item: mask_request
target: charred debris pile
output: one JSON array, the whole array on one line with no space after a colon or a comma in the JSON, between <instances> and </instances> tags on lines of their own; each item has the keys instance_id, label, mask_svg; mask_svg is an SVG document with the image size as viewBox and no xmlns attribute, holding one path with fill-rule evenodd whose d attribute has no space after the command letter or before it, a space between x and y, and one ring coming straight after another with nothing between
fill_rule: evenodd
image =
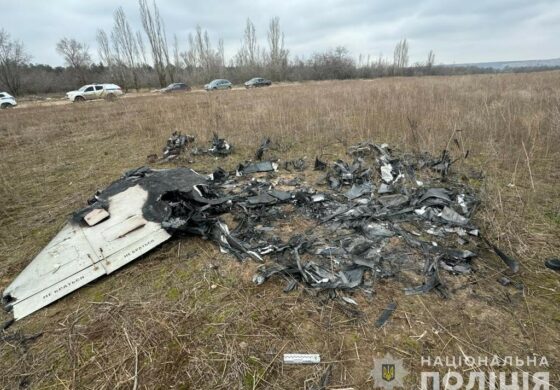
<instances>
[{"instance_id":1,"label":"charred debris pile","mask_svg":"<svg viewBox=\"0 0 560 390\"><path fill-rule=\"evenodd\" d=\"M359 290L368 295L374 294L376 280L396 278L404 285L404 294L419 294L433 291L446 298L450 293L442 277L442 272L465 275L474 272L473 261L480 248L494 250L514 273L518 271L518 263L487 241L471 220L479 203L475 190L467 185L452 169L453 162L448 150L435 157L426 153L412 154L394 153L388 145L365 142L349 147L346 158L327 163L316 157L313 170L321 172L321 179L311 186L292 173L311 169L303 159L280 162L263 160L272 143L267 137L256 150L254 161L240 163L235 171L227 172L219 168L209 175L206 182L189 191L182 191L179 187L160 196L160 201L166 204L166 213L159 218L163 228L173 235L196 234L213 239L220 247L240 260L249 258L262 263L253 279L256 284L262 284L272 277L283 277L286 281L286 293L300 284L336 296L336 290ZM190 154L228 155L233 148L215 133L209 149L191 148ZM173 133L167 146L179 143L186 154L195 137ZM220 217L229 213L237 226L227 226ZM166 171L154 171L142 168L151 177L166 175Z\"/></svg>"},{"instance_id":2,"label":"charred debris pile","mask_svg":"<svg viewBox=\"0 0 560 390\"><path fill-rule=\"evenodd\" d=\"M453 170L454 162L446 150L436 157L425 153L397 153L387 145L364 142L350 147L343 158L330 162L317 157L311 167L302 159L282 162L265 159L271 143L267 138L256 150L254 161L240 163L236 169L228 172L220 168L206 176L187 168L153 169L143 167L131 171L92 198L88 207L76 213L66 228L64 246L73 246L71 236L81 229L86 240L84 247L99 246L100 253L87 253L88 260L77 258L75 268L69 274L85 273L84 283L72 281L69 288L61 289L60 284L69 285L62 272L39 266L40 262L58 263L53 254L61 251L47 248L28 266L51 272L52 282L42 287L42 295L51 288L62 296L103 274L103 269L91 277L88 266L107 263L107 274L158 245L172 236L204 235L241 261L249 260L261 263L252 281L259 285L272 278L282 278L286 283L284 291L288 292L300 286L332 298L338 297L351 306L356 303L347 292L352 291L372 296L378 283L394 281L405 294L435 293L443 297L451 296L457 280L467 283L469 276L476 271L476 256L491 249L505 262L512 274L519 270L518 262L487 241L472 221L479 202L476 191ZM26 269L3 293L6 308L21 307L15 317L20 318L59 298L56 294L41 302L33 290L35 271ZM221 155L231 154L232 146L215 134L209 149L194 148L194 137L173 133L164 150L164 159L183 153ZM299 173L312 168L319 179L310 184ZM54 238L49 247L59 245ZM137 210L132 209L130 204L138 204Z\"/></svg>"}]
</instances>

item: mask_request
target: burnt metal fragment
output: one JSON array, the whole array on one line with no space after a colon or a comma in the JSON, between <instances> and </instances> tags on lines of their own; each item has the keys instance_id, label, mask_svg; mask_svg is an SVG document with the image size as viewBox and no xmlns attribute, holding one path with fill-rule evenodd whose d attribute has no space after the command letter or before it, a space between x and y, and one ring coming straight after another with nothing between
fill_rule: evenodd
<instances>
[{"instance_id":1,"label":"burnt metal fragment","mask_svg":"<svg viewBox=\"0 0 560 390\"><path fill-rule=\"evenodd\" d=\"M388 304L388 305L377 319L375 322L375 326L380 329L389 319L397 308L397 304L393 302L392 302Z\"/></svg>"},{"instance_id":2,"label":"burnt metal fragment","mask_svg":"<svg viewBox=\"0 0 560 390\"><path fill-rule=\"evenodd\" d=\"M507 286L512 284L512 280L504 276L503 276L499 278L498 279L497 281L503 286Z\"/></svg>"},{"instance_id":3,"label":"burnt metal fragment","mask_svg":"<svg viewBox=\"0 0 560 390\"><path fill-rule=\"evenodd\" d=\"M395 208L400 207L408 203L409 201L409 197L405 195L401 194L392 194L390 195L384 195L379 197L378 200L384 207L391 208Z\"/></svg>"},{"instance_id":4,"label":"burnt metal fragment","mask_svg":"<svg viewBox=\"0 0 560 390\"><path fill-rule=\"evenodd\" d=\"M186 149L188 145L194 142L195 138L194 136L187 135L183 135L182 133L175 131L168 139L165 146L163 150L163 158L168 160L178 156Z\"/></svg>"},{"instance_id":5,"label":"burnt metal fragment","mask_svg":"<svg viewBox=\"0 0 560 390\"><path fill-rule=\"evenodd\" d=\"M255 173L262 172L269 172L276 171L278 167L276 163L269 161L263 161L256 163L251 163L251 162L244 164L240 164L237 169L237 174L240 175Z\"/></svg>"},{"instance_id":6,"label":"burnt metal fragment","mask_svg":"<svg viewBox=\"0 0 560 390\"><path fill-rule=\"evenodd\" d=\"M545 261L545 266L550 269L557 271L559 271L560 269L560 259L549 259Z\"/></svg>"},{"instance_id":7,"label":"burnt metal fragment","mask_svg":"<svg viewBox=\"0 0 560 390\"><path fill-rule=\"evenodd\" d=\"M511 257L506 254L496 246L488 241L484 236L482 237L485 242L503 261L506 265L510 268L511 272L516 273L519 271L519 262L515 259Z\"/></svg>"},{"instance_id":8,"label":"burnt metal fragment","mask_svg":"<svg viewBox=\"0 0 560 390\"><path fill-rule=\"evenodd\" d=\"M292 193L285 191L281 191L273 189L273 190L268 191L268 194L275 198L279 201L283 202L286 201L291 200L293 196Z\"/></svg>"},{"instance_id":9,"label":"burnt metal fragment","mask_svg":"<svg viewBox=\"0 0 560 390\"><path fill-rule=\"evenodd\" d=\"M314 170L319 171L323 171L327 168L327 164L319 159L319 157L316 157L314 165Z\"/></svg>"},{"instance_id":10,"label":"burnt metal fragment","mask_svg":"<svg viewBox=\"0 0 560 390\"><path fill-rule=\"evenodd\" d=\"M307 166L305 160L300 158L300 159L285 161L283 165L283 168L288 171L300 171L300 172L305 170Z\"/></svg>"},{"instance_id":11,"label":"burnt metal fragment","mask_svg":"<svg viewBox=\"0 0 560 390\"><path fill-rule=\"evenodd\" d=\"M264 153L269 149L271 142L270 138L265 138L261 143L255 154L255 159L259 161L262 160Z\"/></svg>"},{"instance_id":12,"label":"burnt metal fragment","mask_svg":"<svg viewBox=\"0 0 560 390\"><path fill-rule=\"evenodd\" d=\"M352 185L351 189L346 192L345 195L349 200L354 200L352 199L358 198L364 195L370 194L373 190L373 186L371 182L365 182L361 184L356 184L356 183Z\"/></svg>"},{"instance_id":13,"label":"burnt metal fragment","mask_svg":"<svg viewBox=\"0 0 560 390\"><path fill-rule=\"evenodd\" d=\"M214 133L211 146L208 150L208 153L215 156L224 156L228 155L232 153L232 146L224 139L219 137L217 133Z\"/></svg>"}]
</instances>

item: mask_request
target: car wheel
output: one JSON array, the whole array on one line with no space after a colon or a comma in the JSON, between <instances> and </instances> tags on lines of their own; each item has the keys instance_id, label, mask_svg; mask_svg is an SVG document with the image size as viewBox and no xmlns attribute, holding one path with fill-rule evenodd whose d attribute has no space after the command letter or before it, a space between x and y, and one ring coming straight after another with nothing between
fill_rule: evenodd
<instances>
[{"instance_id":1,"label":"car wheel","mask_svg":"<svg viewBox=\"0 0 560 390\"><path fill-rule=\"evenodd\" d=\"M115 95L111 93L112 94L108 94L106 97L106 100L109 101L113 101L117 98L116 97Z\"/></svg>"},{"instance_id":2,"label":"car wheel","mask_svg":"<svg viewBox=\"0 0 560 390\"><path fill-rule=\"evenodd\" d=\"M76 96L74 100L74 102L78 103L86 101L84 100L86 99L82 96Z\"/></svg>"},{"instance_id":3,"label":"car wheel","mask_svg":"<svg viewBox=\"0 0 560 390\"><path fill-rule=\"evenodd\" d=\"M230 90L232 89L232 86L230 86L226 87Z\"/></svg>"},{"instance_id":4,"label":"car wheel","mask_svg":"<svg viewBox=\"0 0 560 390\"><path fill-rule=\"evenodd\" d=\"M1 109L6 109L10 107L10 104L8 103L2 103L0 106Z\"/></svg>"},{"instance_id":5,"label":"car wheel","mask_svg":"<svg viewBox=\"0 0 560 390\"><path fill-rule=\"evenodd\" d=\"M212 90L217 90L217 87L213 87Z\"/></svg>"}]
</instances>

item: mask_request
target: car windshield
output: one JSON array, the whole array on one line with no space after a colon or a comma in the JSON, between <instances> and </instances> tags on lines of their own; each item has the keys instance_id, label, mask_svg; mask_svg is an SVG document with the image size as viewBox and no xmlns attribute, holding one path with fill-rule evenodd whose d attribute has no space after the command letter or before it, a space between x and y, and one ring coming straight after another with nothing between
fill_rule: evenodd
<instances>
[{"instance_id":1,"label":"car windshield","mask_svg":"<svg viewBox=\"0 0 560 390\"><path fill-rule=\"evenodd\" d=\"M81 89L80 87L78 91L82 92L86 90L85 89L89 86L85 85L87 86L82 86Z\"/></svg>"}]
</instances>

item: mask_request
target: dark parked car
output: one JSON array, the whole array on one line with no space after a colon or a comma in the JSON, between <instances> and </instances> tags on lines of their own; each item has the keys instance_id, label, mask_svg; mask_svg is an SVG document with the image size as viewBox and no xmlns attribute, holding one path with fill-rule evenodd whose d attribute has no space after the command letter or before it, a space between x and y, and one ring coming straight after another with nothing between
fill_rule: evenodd
<instances>
[{"instance_id":1,"label":"dark parked car","mask_svg":"<svg viewBox=\"0 0 560 390\"><path fill-rule=\"evenodd\" d=\"M247 89L249 88L253 88L266 86L270 86L272 82L269 80L263 79L265 78L256 77L244 83L244 84Z\"/></svg>"},{"instance_id":2,"label":"dark parked car","mask_svg":"<svg viewBox=\"0 0 560 390\"><path fill-rule=\"evenodd\" d=\"M164 88L160 91L164 93L179 92L187 92L191 90L191 87L187 86L187 84L183 83L173 83Z\"/></svg>"}]
</instances>

